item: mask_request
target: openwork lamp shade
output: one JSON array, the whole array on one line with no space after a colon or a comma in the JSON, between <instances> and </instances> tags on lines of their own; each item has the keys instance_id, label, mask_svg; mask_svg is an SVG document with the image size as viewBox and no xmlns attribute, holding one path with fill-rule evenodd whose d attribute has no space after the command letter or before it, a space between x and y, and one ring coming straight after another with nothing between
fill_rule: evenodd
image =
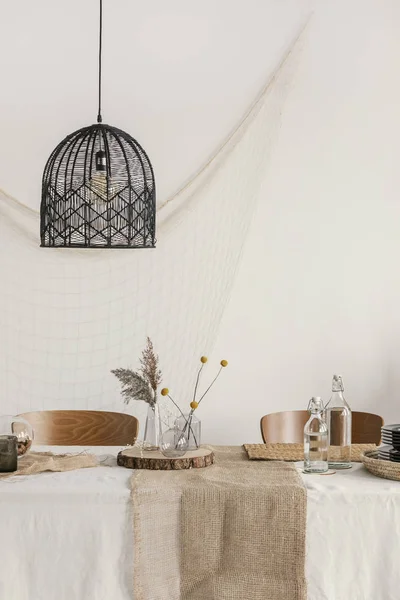
<instances>
[{"instance_id":1,"label":"openwork lamp shade","mask_svg":"<svg viewBox=\"0 0 400 600\"><path fill-rule=\"evenodd\" d=\"M140 145L129 135L123 131L102 123L101 104L102 92L102 46L103 0L99 0L99 52L98 75L98 108L97 123L79 130L66 137L55 149L48 160L43 174L41 208L41 247L117 248L151 248L155 246L155 217L156 205L154 173L148 157Z\"/></svg>"},{"instance_id":2,"label":"openwork lamp shade","mask_svg":"<svg viewBox=\"0 0 400 600\"><path fill-rule=\"evenodd\" d=\"M144 150L132 137L123 131L101 123L78 130L67 137L54 150L45 167L42 184L41 219L41 245L47 247L140 248L155 247L155 184L152 166Z\"/></svg>"}]
</instances>

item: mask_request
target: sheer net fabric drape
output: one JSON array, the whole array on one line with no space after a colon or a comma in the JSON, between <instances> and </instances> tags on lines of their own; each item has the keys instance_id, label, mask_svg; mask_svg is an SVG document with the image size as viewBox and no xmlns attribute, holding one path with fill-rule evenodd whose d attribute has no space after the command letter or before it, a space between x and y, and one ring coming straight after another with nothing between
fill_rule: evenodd
<instances>
[{"instance_id":1,"label":"sheer net fabric drape","mask_svg":"<svg viewBox=\"0 0 400 600\"><path fill-rule=\"evenodd\" d=\"M23 411L55 408L86 409L122 409L118 385L110 370L119 366L135 367L147 334L151 337L161 357L163 370L177 397L184 398L190 389L199 354L210 352L230 293L248 228L258 201L271 202L271 198L260 198L261 185L267 174L269 156L279 127L280 115L296 67L304 33L302 29L285 54L258 97L234 130L210 159L180 191L159 206L157 218L157 249L147 251L69 250L44 250L39 247L39 215L6 195L0 193L0 275L2 286L0 297L0 384L1 412L15 414ZM131 408L137 416L141 416L142 402Z\"/></svg>"}]
</instances>

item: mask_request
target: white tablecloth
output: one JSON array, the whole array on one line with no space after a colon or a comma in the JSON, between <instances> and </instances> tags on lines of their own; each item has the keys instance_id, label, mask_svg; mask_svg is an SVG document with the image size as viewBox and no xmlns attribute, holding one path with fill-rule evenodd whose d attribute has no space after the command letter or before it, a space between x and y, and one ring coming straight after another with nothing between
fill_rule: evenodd
<instances>
[{"instance_id":1,"label":"white tablecloth","mask_svg":"<svg viewBox=\"0 0 400 600\"><path fill-rule=\"evenodd\" d=\"M373 476L360 464L354 464L351 470L339 471L332 475L304 475L308 500L306 573L309 584L309 600L400 600L400 482L386 480Z\"/></svg>"},{"instance_id":2,"label":"white tablecloth","mask_svg":"<svg viewBox=\"0 0 400 600\"><path fill-rule=\"evenodd\" d=\"M133 472L116 466L115 458L119 448L95 449L98 454L112 453L114 458L107 462L113 465L64 473L51 473L0 481L0 600L133 600L133 557L134 545L129 497L129 478ZM308 491L307 560L306 568L309 585L309 600L398 600L400 596L400 570L397 563L400 552L400 483L382 480L372 476L359 464L350 470L332 475L303 475Z\"/></svg>"}]
</instances>

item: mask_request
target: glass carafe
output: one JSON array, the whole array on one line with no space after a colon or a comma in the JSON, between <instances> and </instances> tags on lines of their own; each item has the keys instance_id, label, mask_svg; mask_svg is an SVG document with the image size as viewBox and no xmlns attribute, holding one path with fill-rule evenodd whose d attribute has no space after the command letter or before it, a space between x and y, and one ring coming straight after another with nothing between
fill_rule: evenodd
<instances>
[{"instance_id":1,"label":"glass carafe","mask_svg":"<svg viewBox=\"0 0 400 600\"><path fill-rule=\"evenodd\" d=\"M320 397L314 397L310 400L308 408L310 413L310 417L304 428L304 471L308 473L322 473L328 471L328 432L326 424L323 419L323 413L324 407Z\"/></svg>"},{"instance_id":2,"label":"glass carafe","mask_svg":"<svg viewBox=\"0 0 400 600\"><path fill-rule=\"evenodd\" d=\"M350 408L344 397L344 388L341 375L334 375L332 383L332 396L325 408L324 416L328 430L328 438L329 442L328 457L329 467L335 469L345 469L351 467L351 443L352 417Z\"/></svg>"}]
</instances>

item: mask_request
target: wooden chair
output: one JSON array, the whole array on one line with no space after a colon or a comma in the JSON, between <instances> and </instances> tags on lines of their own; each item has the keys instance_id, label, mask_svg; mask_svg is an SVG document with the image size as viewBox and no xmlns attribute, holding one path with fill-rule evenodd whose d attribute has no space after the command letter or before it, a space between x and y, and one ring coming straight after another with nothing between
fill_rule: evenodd
<instances>
[{"instance_id":1,"label":"wooden chair","mask_svg":"<svg viewBox=\"0 0 400 600\"><path fill-rule=\"evenodd\" d=\"M30 423L34 431L34 442L39 445L88 446L120 446L133 445L137 439L139 424L136 417L123 413L83 410L52 410L24 413L20 415Z\"/></svg>"},{"instance_id":2,"label":"wooden chair","mask_svg":"<svg viewBox=\"0 0 400 600\"><path fill-rule=\"evenodd\" d=\"M273 413L263 416L260 423L261 427L261 432L264 443L303 443L303 432L305 424L309 418L309 413L305 410L300 410L296 411L288 411ZM381 440L381 428L384 422L381 416L375 414L362 412L352 411L352 442L361 444L372 443L380 446Z\"/></svg>"}]
</instances>

